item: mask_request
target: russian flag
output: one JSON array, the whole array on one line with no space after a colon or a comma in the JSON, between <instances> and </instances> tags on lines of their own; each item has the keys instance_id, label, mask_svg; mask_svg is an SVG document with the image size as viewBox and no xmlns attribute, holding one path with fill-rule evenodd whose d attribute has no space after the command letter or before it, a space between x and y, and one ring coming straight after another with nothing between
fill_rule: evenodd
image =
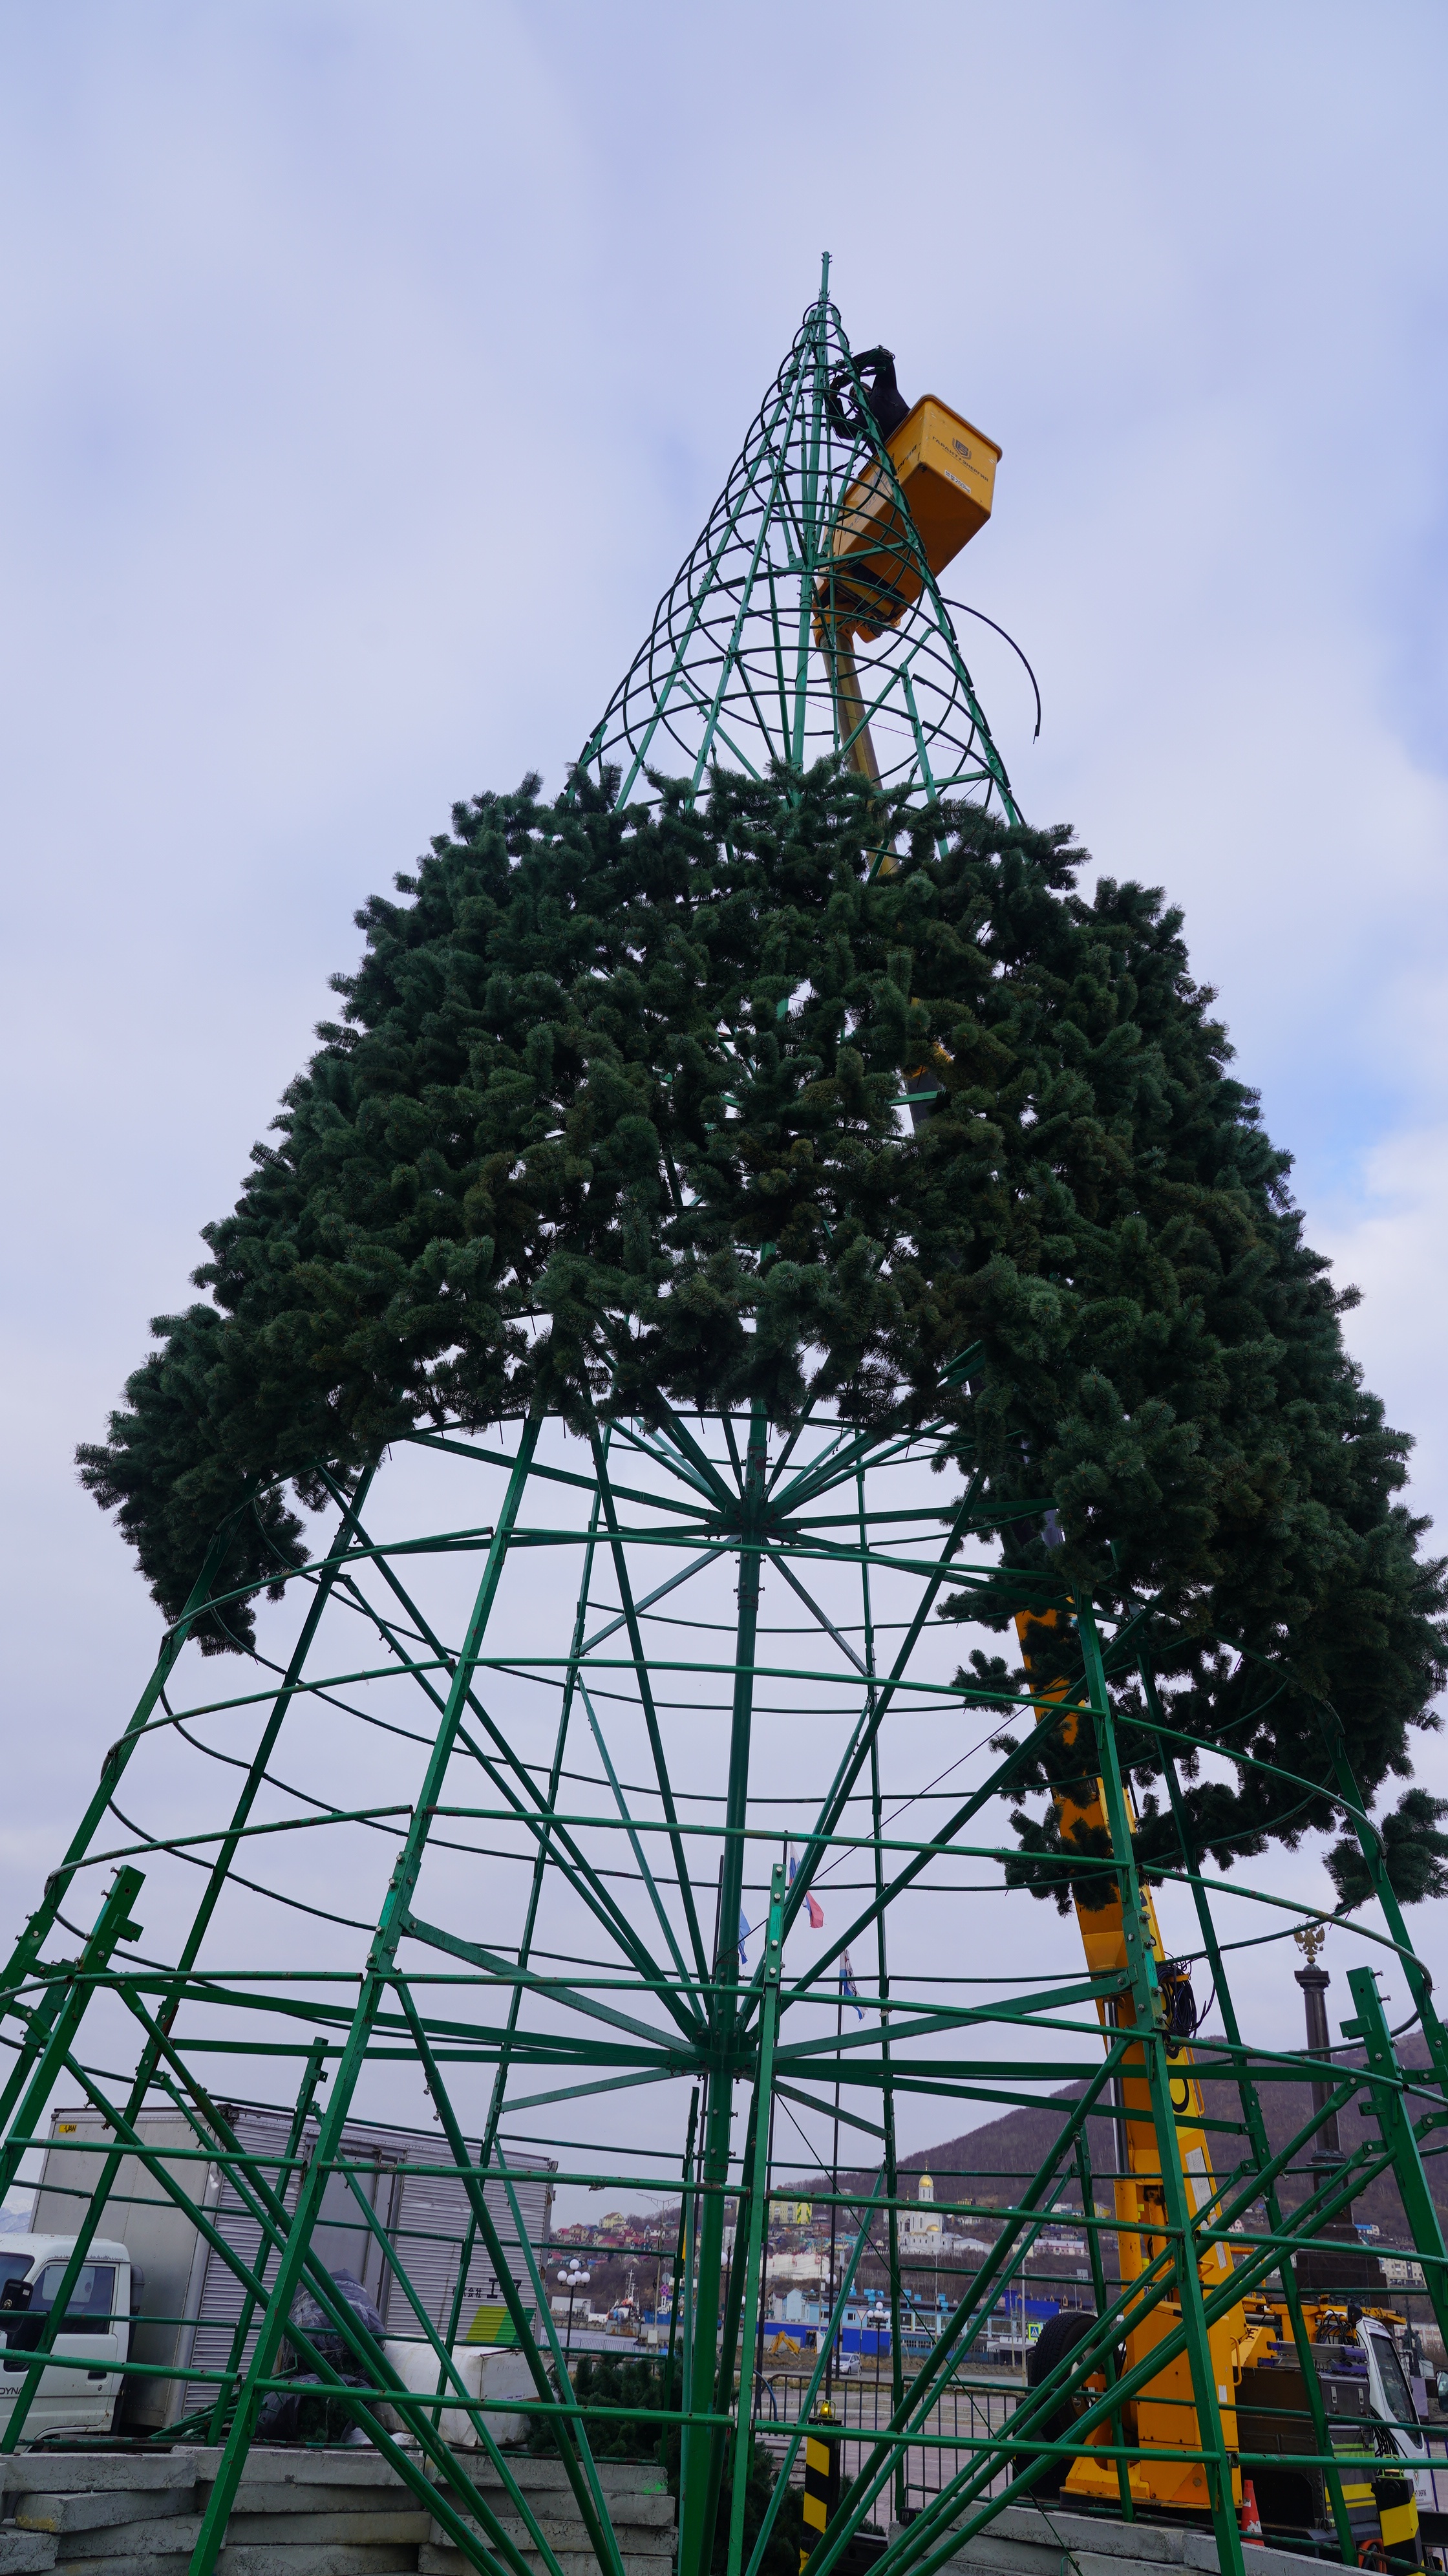
<instances>
[{"instance_id":1,"label":"russian flag","mask_svg":"<svg viewBox=\"0 0 1448 2576\"><path fill-rule=\"evenodd\" d=\"M805 1901L810 1927L817 1931L824 1928L825 1918L822 1910L811 1890L805 1889ZM789 1860L788 1873L789 1881L792 1886L799 1865L791 1851Z\"/></svg>"}]
</instances>

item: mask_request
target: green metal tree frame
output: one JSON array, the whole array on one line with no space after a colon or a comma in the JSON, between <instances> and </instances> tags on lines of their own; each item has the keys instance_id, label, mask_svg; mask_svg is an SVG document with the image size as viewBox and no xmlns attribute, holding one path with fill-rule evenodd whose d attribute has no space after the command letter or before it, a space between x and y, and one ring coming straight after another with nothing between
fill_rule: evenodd
<instances>
[{"instance_id":1,"label":"green metal tree frame","mask_svg":"<svg viewBox=\"0 0 1448 2576\"><path fill-rule=\"evenodd\" d=\"M853 373L849 347L828 292L828 259L821 285L701 535L660 602L647 638L586 744L581 763L587 772L619 771L621 803L646 795L652 772L683 778L697 795L715 763L754 777L793 770L837 751L893 791L922 797L970 795L1017 820L1010 784L963 657L950 609L903 503L876 545L882 588L919 591L861 657L841 613L850 569L832 543L846 497L866 473L877 470L899 494L892 463L864 410L857 378L845 400Z\"/></svg>"},{"instance_id":2,"label":"green metal tree frame","mask_svg":"<svg viewBox=\"0 0 1448 2576\"><path fill-rule=\"evenodd\" d=\"M454 2356L473 2244L489 2252L546 2427L602 2570L623 2574L593 2440L612 2410L581 2403L516 2194L519 2121L640 2092L650 2117L628 2152L558 2150L562 2179L681 2194L678 2288L654 2425L681 2428L678 2568L702 2576L724 2532L729 2576L758 2576L848 2300L868 2263L883 2271L892 2324L889 2393L810 2568L826 2576L866 2519L892 2520L882 2576L927 2576L1062 2455L1049 2426L1066 2397L1080 2405L1069 2452L1096 2431L1131 2511L1122 2409L1179 2352L1194 2396L1179 2455L1204 2464L1222 2568L1243 2564L1207 2332L1216 2313L1280 2272L1314 2388L1289 2264L1380 2171L1395 2176L1439 2328L1448 2329L1445 2250L1423 2160L1448 2119L1448 2044L1327 1708L1321 1781L1356 1829L1386 1928L1353 1935L1405 1978L1429 2069L1404 2070L1368 1966L1351 1976L1364 2073L1257 2046L1232 2000L1227 1956L1310 1915L1269 1892L1206 1877L1186 1839L1175 1765L1197 1748L1154 1688L1150 1601L1104 1616L1045 1572L1020 1577L1022 1607L1072 1620L1081 1655L1073 1701L1095 1723L1111 1849L1089 1862L1120 1894L1128 1949L1120 1977L1087 1974L1063 1930L1061 1971L1043 1980L997 1960L964 1978L963 1863L995 1925L1009 1904L999 1820L1032 1751L961 1746L959 1789L921 1788L911 1744L932 1718L960 1715L959 1628L938 1622L999 1582L990 1484L941 1425L673 1412L652 1420L420 1430L348 1494L303 1572L281 1571L242 1689L218 1693L190 1633L217 1595L223 1531L0 1982L10 2066L0 2093L3 2189L34 2165L57 2093L81 2097L106 2123L66 2277L7 2419L4 2448L22 2441L51 2338L128 2156L235 2275L242 2307L229 2358L183 2431L224 2446L192 2571L212 2570L284 2338L479 2570L561 2574L518 2462L489 2428L520 2402L470 2399ZM716 509L584 756L634 793L652 768L800 765L871 728L876 775L919 792L1012 799L934 577L881 643L853 727L820 627L832 518L862 459L889 460L830 396L849 355L825 280ZM419 2396L338 2291L314 2240L325 2191L341 2175L367 2229L382 2232L347 2126L377 2068L432 2098L439 2172L461 2179L470 2213L448 2314L432 2314L393 2238L390 2325L434 2352L436 2385ZM910 2267L901 2246L898 2117L958 2124L1077 2085L1047 2156L991 2218L997 2236L907 2373ZM1217 2120L1218 2189L1194 2208L1175 2154L1174 2043L1144 1920L1111 1688L1136 1676L1182 1835L1177 1889L1221 2002L1223 2036L1195 2043L1196 2070L1230 2079L1239 2110ZM942 2397L969 2382L985 2331L1069 2185L1080 2185L1097 2315L1083 2343L1002 2422L944 2430ZM843 2123L867 2186L816 2150L815 2205L836 2210L846 2242L815 2367L781 2416L760 2361L771 2194ZM1144 2073L1167 2199L1161 2251L1124 2287L1106 2261L1117 2222L1096 2211L1087 2132L1128 2062ZM322 1738L391 1763L386 1795L347 1805L276 1768ZM238 1896L280 1922L300 1902L324 1949L302 1964L237 1964ZM210 2066L294 2099L285 2153L248 2149ZM388 1537L389 1478L466 1479L466 1510ZM854 1911L800 1964L809 1903L845 1865L864 1872ZM1329 2169L1311 2160L1323 2123L1365 2091L1379 2132ZM223 2169L262 2249L248 2261L218 2225L200 2182L210 2164ZM914 1919L962 1926L944 1965L892 1967ZM773 2440L783 2469L762 2527L749 2527L752 2440ZM1171 2322L1148 2362L1122 2375L1113 2358L1127 2330L1162 2308ZM352 2355L344 2378L293 2314L307 2288ZM1302 2108L1286 2147L1271 2147L1261 2091L1288 2084ZM191 2163L141 2133L157 2102L190 2124ZM370 1870L376 1899L361 1919L321 1899ZM502 2181L522 2253L510 2265L484 2181ZM507 2507L448 2437L465 2417ZM901 2508L926 2456L942 2464L913 2520ZM930 1796L939 1812L912 1832L889 1809ZM571 1616L540 1585L566 1559ZM1337 2476L1319 2398L1313 2423L1330 2487ZM945 2210L981 2219L981 2194L957 2191ZM1227 2244L1230 2284L1202 2261ZM469 2143L470 2087L487 2098ZM183 1760L190 1818L174 1820Z\"/></svg>"}]
</instances>

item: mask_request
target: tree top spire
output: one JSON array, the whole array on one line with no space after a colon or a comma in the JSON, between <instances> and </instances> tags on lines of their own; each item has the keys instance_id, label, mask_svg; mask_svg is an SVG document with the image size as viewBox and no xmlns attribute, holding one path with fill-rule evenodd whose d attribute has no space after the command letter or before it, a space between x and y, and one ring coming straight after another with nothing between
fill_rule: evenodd
<instances>
[{"instance_id":1,"label":"tree top spire","mask_svg":"<svg viewBox=\"0 0 1448 2576\"><path fill-rule=\"evenodd\" d=\"M623 803L649 796L653 777L683 778L693 803L718 765L760 780L777 770L799 774L831 752L896 794L976 800L1013 822L1020 818L959 643L951 605L930 562L941 554L903 494L901 475L910 471L898 431L890 446L862 377L887 350L856 359L829 291L829 253L823 254L821 282L700 534L659 603L648 633L583 750L581 772L616 786ZM972 430L950 462L963 481L994 470L995 444ZM937 404L942 419L967 432L971 426Z\"/></svg>"}]
</instances>

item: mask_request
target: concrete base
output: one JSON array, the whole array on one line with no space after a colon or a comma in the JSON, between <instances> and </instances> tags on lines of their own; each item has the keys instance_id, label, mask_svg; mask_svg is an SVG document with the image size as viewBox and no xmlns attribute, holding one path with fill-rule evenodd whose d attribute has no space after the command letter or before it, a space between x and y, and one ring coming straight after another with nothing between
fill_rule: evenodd
<instances>
[{"instance_id":1,"label":"concrete base","mask_svg":"<svg viewBox=\"0 0 1448 2576\"><path fill-rule=\"evenodd\" d=\"M74 2576L184 2576L221 2458L218 2448L180 2446L166 2453L139 2454L36 2451L1 2460L0 2576L42 2576L53 2568ZM370 2448L254 2449L249 2457L218 2563L219 2576L467 2576L468 2562L425 2507ZM661 2471L650 2464L605 2463L597 2474L620 2545L625 2576L667 2576L673 2552L674 2508ZM597 2565L565 2473L558 2461L518 2454L508 2465L565 2576L597 2576ZM544 2567L525 2525L491 2465L471 2452L465 2469L533 2570Z\"/></svg>"},{"instance_id":2,"label":"concrete base","mask_svg":"<svg viewBox=\"0 0 1448 2576\"><path fill-rule=\"evenodd\" d=\"M961 2548L955 2563L988 2576L1129 2576L1135 2568L1183 2568L1218 2576L1218 2553L1210 2527L1195 2529L1144 2521L1128 2524L1058 2510L1049 2504L1005 2507L996 2519ZM1316 2557L1253 2544L1244 2551L1250 2576L1303 2576L1330 2563Z\"/></svg>"}]
</instances>

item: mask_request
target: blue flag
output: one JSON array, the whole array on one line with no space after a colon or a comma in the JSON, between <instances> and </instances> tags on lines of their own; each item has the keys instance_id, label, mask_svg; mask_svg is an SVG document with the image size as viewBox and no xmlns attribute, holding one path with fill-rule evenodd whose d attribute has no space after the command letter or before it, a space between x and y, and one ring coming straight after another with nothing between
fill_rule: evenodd
<instances>
[{"instance_id":1,"label":"blue flag","mask_svg":"<svg viewBox=\"0 0 1448 2576\"><path fill-rule=\"evenodd\" d=\"M741 1964L747 1964L747 1955L745 1949L745 1943L750 1930L742 1908L739 1920L739 1953Z\"/></svg>"},{"instance_id":2,"label":"blue flag","mask_svg":"<svg viewBox=\"0 0 1448 2576\"><path fill-rule=\"evenodd\" d=\"M858 2019L863 2020L862 2007L858 2004L852 1964L847 1950L841 1958L839 1975L841 1998L853 2004Z\"/></svg>"}]
</instances>

